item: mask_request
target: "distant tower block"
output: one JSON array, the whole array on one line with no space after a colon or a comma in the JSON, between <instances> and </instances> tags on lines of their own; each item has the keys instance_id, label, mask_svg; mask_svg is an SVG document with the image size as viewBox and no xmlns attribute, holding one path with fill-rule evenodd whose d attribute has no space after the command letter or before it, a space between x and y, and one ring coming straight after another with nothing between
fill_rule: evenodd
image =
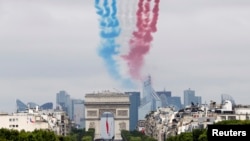
<instances>
[{"instance_id":1,"label":"distant tower block","mask_svg":"<svg viewBox=\"0 0 250 141\"><path fill-rule=\"evenodd\" d=\"M85 126L86 131L90 128L95 128L95 138L113 139L111 138L113 138L117 140L122 140L121 135L121 130L126 129L124 130L129 130L129 107L130 105L129 96L125 94L121 93L117 93L106 91L103 92L95 94L86 94L85 97Z\"/></svg>"},{"instance_id":2,"label":"distant tower block","mask_svg":"<svg viewBox=\"0 0 250 141\"><path fill-rule=\"evenodd\" d=\"M143 120L145 119L145 115L149 113L147 112L154 111L159 107L161 107L162 104L161 101L160 97L158 96L152 86L151 81L151 76L148 76L146 80L144 81L143 86L143 96L141 100L141 105L140 105L138 110L139 112L139 120Z\"/></svg>"}]
</instances>

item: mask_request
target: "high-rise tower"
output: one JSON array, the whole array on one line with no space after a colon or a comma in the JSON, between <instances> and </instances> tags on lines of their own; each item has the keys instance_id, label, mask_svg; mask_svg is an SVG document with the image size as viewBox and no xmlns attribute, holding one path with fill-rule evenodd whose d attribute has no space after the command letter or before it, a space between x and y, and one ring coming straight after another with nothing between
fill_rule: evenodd
<instances>
[{"instance_id":1,"label":"high-rise tower","mask_svg":"<svg viewBox=\"0 0 250 141\"><path fill-rule=\"evenodd\" d=\"M161 99L159 97L156 93L152 86L151 80L151 76L147 76L149 77L144 81L143 88L143 96L141 100L141 104L139 108L139 120L143 120L145 119L145 115L149 113L147 112L154 111L159 107L161 107L162 103L161 104Z\"/></svg>"},{"instance_id":2,"label":"high-rise tower","mask_svg":"<svg viewBox=\"0 0 250 141\"><path fill-rule=\"evenodd\" d=\"M65 91L59 91L61 92L57 93L56 98L56 103L58 107L59 105L62 109L62 110L66 112L70 118L71 119L73 118L72 109L72 103L70 97L70 95Z\"/></svg>"},{"instance_id":3,"label":"high-rise tower","mask_svg":"<svg viewBox=\"0 0 250 141\"><path fill-rule=\"evenodd\" d=\"M129 95L130 105L130 111L129 109L130 115L130 121L129 130L133 131L134 129L135 131L138 120L138 108L140 105L140 92L125 92L125 94Z\"/></svg>"},{"instance_id":4,"label":"high-rise tower","mask_svg":"<svg viewBox=\"0 0 250 141\"><path fill-rule=\"evenodd\" d=\"M202 104L201 101L201 97L199 96L195 96L195 91L190 89L190 87L188 90L184 90L184 107L190 105L192 104L190 103L197 104Z\"/></svg>"}]
</instances>

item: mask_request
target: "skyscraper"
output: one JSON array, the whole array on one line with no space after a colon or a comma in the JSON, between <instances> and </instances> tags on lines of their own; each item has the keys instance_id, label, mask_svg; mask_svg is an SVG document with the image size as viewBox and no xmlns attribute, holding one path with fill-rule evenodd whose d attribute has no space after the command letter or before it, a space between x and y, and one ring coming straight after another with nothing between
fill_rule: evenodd
<instances>
[{"instance_id":1,"label":"skyscraper","mask_svg":"<svg viewBox=\"0 0 250 141\"><path fill-rule=\"evenodd\" d=\"M181 97L175 96L171 96L173 97L168 97L167 100L167 106L173 106L175 111L177 111L181 109L182 107L181 101Z\"/></svg>"},{"instance_id":2,"label":"skyscraper","mask_svg":"<svg viewBox=\"0 0 250 141\"><path fill-rule=\"evenodd\" d=\"M30 108L34 109L38 106L39 109L44 110L53 109L53 103L51 102L44 103L44 104L40 106L37 104L33 102L29 102L26 104L20 100L18 99L16 100L17 112L23 112L28 111L26 110Z\"/></svg>"},{"instance_id":3,"label":"skyscraper","mask_svg":"<svg viewBox=\"0 0 250 141\"><path fill-rule=\"evenodd\" d=\"M77 128L79 128L83 129L85 126L85 118L84 120L85 115L84 100L78 99L72 99L72 106L73 116L72 120L76 123Z\"/></svg>"},{"instance_id":4,"label":"skyscraper","mask_svg":"<svg viewBox=\"0 0 250 141\"><path fill-rule=\"evenodd\" d=\"M23 112L27 110L28 106L20 100L18 99L16 100L17 112Z\"/></svg>"},{"instance_id":5,"label":"skyscraper","mask_svg":"<svg viewBox=\"0 0 250 141\"><path fill-rule=\"evenodd\" d=\"M160 97L162 105L161 106L161 107L165 107L168 106L167 103L168 100L171 96L171 91L167 91L163 90L165 91L158 91L156 92L159 97Z\"/></svg>"},{"instance_id":6,"label":"skyscraper","mask_svg":"<svg viewBox=\"0 0 250 141\"><path fill-rule=\"evenodd\" d=\"M48 102L46 103L45 103L39 107L43 110L46 110L53 109L53 103L52 102Z\"/></svg>"},{"instance_id":7,"label":"skyscraper","mask_svg":"<svg viewBox=\"0 0 250 141\"><path fill-rule=\"evenodd\" d=\"M191 103L196 104L202 104L201 97L199 96L195 96L195 91L190 89L190 87L188 90L184 90L184 107L193 104Z\"/></svg>"},{"instance_id":8,"label":"skyscraper","mask_svg":"<svg viewBox=\"0 0 250 141\"><path fill-rule=\"evenodd\" d=\"M139 120L144 120L146 115L147 114L151 111L155 111L159 106L160 108L162 104L161 101L160 97L157 95L151 84L151 78L149 75L148 77L144 83L143 86L143 98L141 99L141 103L139 107Z\"/></svg>"},{"instance_id":9,"label":"skyscraper","mask_svg":"<svg viewBox=\"0 0 250 141\"><path fill-rule=\"evenodd\" d=\"M72 103L70 97L70 95L65 91L60 91L60 92L56 94L56 104L62 108L62 110L66 112L70 119L74 118L73 117L72 110Z\"/></svg>"},{"instance_id":10,"label":"skyscraper","mask_svg":"<svg viewBox=\"0 0 250 141\"><path fill-rule=\"evenodd\" d=\"M140 105L140 92L126 92L124 93L129 95L130 105L129 116L130 114L130 123L129 127L130 129L128 130L132 131L136 129L136 127L138 120L138 108Z\"/></svg>"}]
</instances>

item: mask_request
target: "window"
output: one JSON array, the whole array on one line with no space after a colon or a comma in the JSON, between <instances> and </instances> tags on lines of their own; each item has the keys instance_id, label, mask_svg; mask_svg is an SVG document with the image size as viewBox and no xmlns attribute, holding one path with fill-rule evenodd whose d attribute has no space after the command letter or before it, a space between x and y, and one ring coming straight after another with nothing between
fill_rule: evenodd
<instances>
[{"instance_id":1,"label":"window","mask_svg":"<svg viewBox=\"0 0 250 141\"><path fill-rule=\"evenodd\" d=\"M221 116L222 121L223 120L226 120L226 116Z\"/></svg>"},{"instance_id":2,"label":"window","mask_svg":"<svg viewBox=\"0 0 250 141\"><path fill-rule=\"evenodd\" d=\"M236 120L236 116L228 116L228 120Z\"/></svg>"},{"instance_id":3,"label":"window","mask_svg":"<svg viewBox=\"0 0 250 141\"><path fill-rule=\"evenodd\" d=\"M10 128L15 127L15 125L9 125Z\"/></svg>"}]
</instances>

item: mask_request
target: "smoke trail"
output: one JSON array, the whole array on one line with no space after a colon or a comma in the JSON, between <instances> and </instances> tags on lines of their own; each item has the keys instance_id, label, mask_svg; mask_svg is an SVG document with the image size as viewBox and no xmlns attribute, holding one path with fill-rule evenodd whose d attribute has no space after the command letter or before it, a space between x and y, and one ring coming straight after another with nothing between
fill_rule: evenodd
<instances>
[{"instance_id":1,"label":"smoke trail","mask_svg":"<svg viewBox=\"0 0 250 141\"><path fill-rule=\"evenodd\" d=\"M121 29L120 29L118 20L116 16L117 11L116 6L116 0L112 0L112 1L111 5L108 0L104 0L102 1L103 3L101 5L100 0L95 0L95 4L96 12L99 16L100 28L100 34L101 40L98 52L99 52L99 54L104 60L110 74L116 78L118 78L120 77L117 68L116 60L113 57L119 53L118 50L119 46L116 42L116 38L119 36L120 32Z\"/></svg>"},{"instance_id":2,"label":"smoke trail","mask_svg":"<svg viewBox=\"0 0 250 141\"><path fill-rule=\"evenodd\" d=\"M159 4L160 0L154 0L154 5L151 15L152 13L152 18L150 18L150 4L151 0L146 0L146 2L143 1L145 0L140 0L138 4L138 9L136 14L137 16L137 25L136 23L137 29L138 30L133 32L133 36L130 41L130 50L128 54L123 56L122 56L127 62L127 64L129 68L129 72L132 78L137 80L141 80L142 79L141 72L144 62L144 56L149 52L150 48L150 44L153 39L152 34L152 33L157 31L156 25L157 25L158 16L159 8Z\"/></svg>"},{"instance_id":3,"label":"smoke trail","mask_svg":"<svg viewBox=\"0 0 250 141\"><path fill-rule=\"evenodd\" d=\"M116 0L95 0L95 4L96 12L97 13L99 17L100 35L101 39L98 52L99 54L103 59L111 76L117 80L121 81L122 85L126 87L130 88L134 87L134 85L130 79L127 79L123 78L119 69L120 63L119 65L118 59L117 59L120 52L120 46L117 42L119 35L120 37L121 29L120 24L118 20L117 11L117 5Z\"/></svg>"},{"instance_id":4,"label":"smoke trail","mask_svg":"<svg viewBox=\"0 0 250 141\"><path fill-rule=\"evenodd\" d=\"M152 32L156 32L157 31L157 27L156 27L158 19L158 14L159 16L158 12L159 14L159 4L160 0L155 0L155 5L153 9L153 14L154 14L151 24L151 28Z\"/></svg>"},{"instance_id":5,"label":"smoke trail","mask_svg":"<svg viewBox=\"0 0 250 141\"><path fill-rule=\"evenodd\" d=\"M137 31L135 31L133 32L133 36L130 41L129 43L130 45L130 50L128 55L126 55L122 56L126 59L128 67L129 67L129 74L130 74L132 78L137 79L141 78L140 77L139 71L135 69L140 68L141 68L141 63L142 65L141 59L142 61L141 55L137 54L141 51L135 51L141 48L143 47L139 47L138 41L142 43L143 32L144 28L143 29L144 19L143 21L144 13L143 0L140 0L138 3L138 9L136 13L137 19L136 28L137 26Z\"/></svg>"},{"instance_id":6,"label":"smoke trail","mask_svg":"<svg viewBox=\"0 0 250 141\"><path fill-rule=\"evenodd\" d=\"M118 7L119 11L118 16L120 22L121 32L120 36L119 36L118 40L120 47L120 55L127 54L129 50L129 41L131 37L131 33L135 30L136 20L135 12L136 10L136 6L137 0L119 0L118 3ZM127 64L125 60L119 56L117 59L118 59L120 64L120 68L119 69L121 74L124 78L131 79L131 77L128 73L128 69Z\"/></svg>"}]
</instances>

